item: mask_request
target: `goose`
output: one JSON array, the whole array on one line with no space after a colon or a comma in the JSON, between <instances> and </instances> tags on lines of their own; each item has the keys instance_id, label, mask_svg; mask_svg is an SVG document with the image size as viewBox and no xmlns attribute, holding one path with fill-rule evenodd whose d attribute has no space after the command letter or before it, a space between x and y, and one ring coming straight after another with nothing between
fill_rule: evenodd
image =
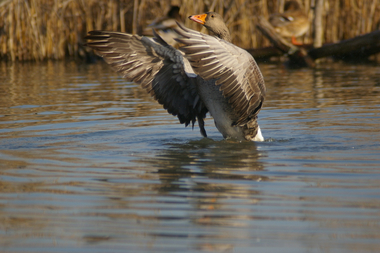
<instances>
[{"instance_id":1,"label":"goose","mask_svg":"<svg viewBox=\"0 0 380 253\"><path fill-rule=\"evenodd\" d=\"M189 19L203 25L210 31L211 35L204 34L186 27L179 23L176 31L180 37L176 40L183 45L179 50L167 44L155 31L153 39L147 37L118 32L102 31L92 31L85 37L88 41L86 45L90 47L128 81L138 83L171 114L178 117L179 121L187 126L191 124L193 128L197 120L202 136L207 137L206 131L204 127L204 119L208 111L213 118L217 129L227 139L258 141L265 141L257 121L257 116L263 105L266 92L263 75L253 57L246 51L232 44L229 31L220 14L213 12L208 12L204 14L189 16Z\"/></svg>"},{"instance_id":2,"label":"goose","mask_svg":"<svg viewBox=\"0 0 380 253\"><path fill-rule=\"evenodd\" d=\"M309 22L308 17L302 9L300 5L297 1L287 1L285 4L283 13L275 13L270 16L269 21L276 31L278 33L282 36L291 38L294 45L303 45L295 39L299 37L303 35L308 31L309 27Z\"/></svg>"}]
</instances>

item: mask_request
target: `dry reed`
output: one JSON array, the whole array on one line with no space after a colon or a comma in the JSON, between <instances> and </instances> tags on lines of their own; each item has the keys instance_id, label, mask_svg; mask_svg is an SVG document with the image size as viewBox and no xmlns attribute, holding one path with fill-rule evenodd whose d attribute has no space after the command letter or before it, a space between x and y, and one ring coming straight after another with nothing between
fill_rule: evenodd
<instances>
[{"instance_id":1,"label":"dry reed","mask_svg":"<svg viewBox=\"0 0 380 253\"><path fill-rule=\"evenodd\" d=\"M0 59L6 59L14 61L54 59L62 59L66 57L85 57L87 49L83 48L83 36L90 30L99 29L141 33L147 24L167 11L170 4L180 4L182 17L211 10L218 12L223 15L232 34L233 42L243 48L257 48L270 45L256 28L256 18L261 15L267 17L272 13L277 12L283 8L284 0L212 0L208 1L196 0L171 1L147 0L30 0L1 0L0 5ZM323 37L323 42L335 42L379 29L380 17L380 0L324 0ZM307 1L301 0L311 20L313 19L315 0ZM304 37L304 42L313 42L313 26ZM202 29L199 25L184 18L185 25L194 29Z\"/></svg>"}]
</instances>

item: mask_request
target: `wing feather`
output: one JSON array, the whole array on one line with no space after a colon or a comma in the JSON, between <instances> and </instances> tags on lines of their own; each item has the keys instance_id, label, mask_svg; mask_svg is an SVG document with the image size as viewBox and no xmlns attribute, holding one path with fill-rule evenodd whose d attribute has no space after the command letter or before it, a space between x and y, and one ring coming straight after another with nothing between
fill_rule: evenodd
<instances>
[{"instance_id":1,"label":"wing feather","mask_svg":"<svg viewBox=\"0 0 380 253\"><path fill-rule=\"evenodd\" d=\"M94 49L96 53L103 57L105 61L111 65L119 74L127 80L138 83L170 113L178 117L179 121L186 125L193 124L198 120L202 135L206 135L203 119L208 111L199 98L196 88L196 76L190 66L186 59L182 56L181 52L168 45L163 39L156 34L154 40L144 37L117 32L97 31L91 31L86 38L90 41L86 44ZM197 44L198 50L207 51L208 45ZM190 48L189 51L196 52L196 48Z\"/></svg>"},{"instance_id":2,"label":"wing feather","mask_svg":"<svg viewBox=\"0 0 380 253\"><path fill-rule=\"evenodd\" d=\"M265 96L266 90L263 77L253 57L246 51L230 43L216 37L210 36L187 28L179 24L179 29L175 31L182 37L176 40L186 46L180 48L185 54L196 74L206 80L215 79L215 84L219 87L225 97L227 98L237 114L238 118L234 125L244 125L250 120L256 117L262 106Z\"/></svg>"}]
</instances>

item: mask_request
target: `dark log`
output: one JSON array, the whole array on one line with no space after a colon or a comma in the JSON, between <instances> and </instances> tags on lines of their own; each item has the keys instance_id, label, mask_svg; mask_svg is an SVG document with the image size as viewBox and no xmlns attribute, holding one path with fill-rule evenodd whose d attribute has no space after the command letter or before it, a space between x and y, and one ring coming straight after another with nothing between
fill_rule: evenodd
<instances>
[{"instance_id":1,"label":"dark log","mask_svg":"<svg viewBox=\"0 0 380 253\"><path fill-rule=\"evenodd\" d=\"M373 54L380 53L380 30L378 30L373 32L350 39L342 41L338 43L325 45L319 48L311 49L308 53L311 58L314 59L331 56L337 59L347 60L358 59L356 60L364 59Z\"/></svg>"}]
</instances>

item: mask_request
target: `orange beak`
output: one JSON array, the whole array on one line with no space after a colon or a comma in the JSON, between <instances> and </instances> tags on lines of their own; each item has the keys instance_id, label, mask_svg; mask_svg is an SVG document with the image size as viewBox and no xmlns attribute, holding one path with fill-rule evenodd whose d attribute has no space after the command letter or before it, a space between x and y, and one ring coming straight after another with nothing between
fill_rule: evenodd
<instances>
[{"instance_id":1,"label":"orange beak","mask_svg":"<svg viewBox=\"0 0 380 253\"><path fill-rule=\"evenodd\" d=\"M205 20L207 16L206 12L205 14L194 15L187 17L191 20L194 21L203 25L205 24Z\"/></svg>"}]
</instances>

